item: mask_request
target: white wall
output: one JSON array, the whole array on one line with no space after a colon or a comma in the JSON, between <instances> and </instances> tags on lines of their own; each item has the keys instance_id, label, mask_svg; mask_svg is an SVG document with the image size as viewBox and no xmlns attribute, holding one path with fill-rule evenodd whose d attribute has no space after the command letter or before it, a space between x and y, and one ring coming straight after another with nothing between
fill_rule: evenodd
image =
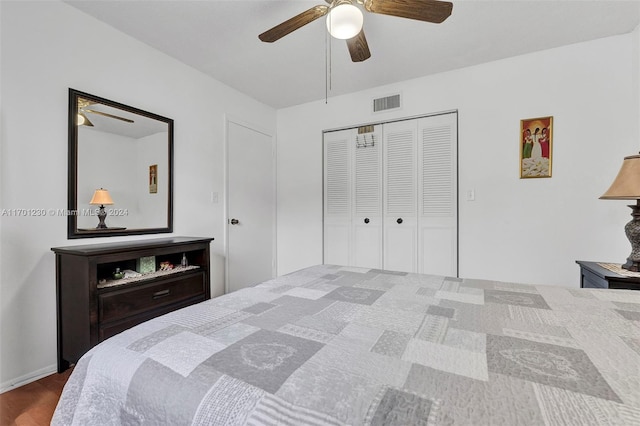
<instances>
[{"instance_id":1,"label":"white wall","mask_svg":"<svg viewBox=\"0 0 640 426\"><path fill-rule=\"evenodd\" d=\"M461 277L469 277L579 287L579 270L575 260L624 262L631 249L622 229L630 217L626 202L597 200L614 179L625 155L634 154L638 149L638 101L636 68L638 35L628 34L526 55L334 98L278 111L278 273L283 274L322 261L322 130L455 109L459 110L459 261ZM519 180L519 157L520 119L550 115L554 118L553 178ZM397 92L403 95L403 110L381 114L370 113L372 99ZM476 201L466 201L466 191L475 189Z\"/></svg>"},{"instance_id":2,"label":"white wall","mask_svg":"<svg viewBox=\"0 0 640 426\"><path fill-rule=\"evenodd\" d=\"M129 137L108 133L78 126L78 138L79 142L77 151L78 161L77 208L78 206L77 227L81 229L90 229L98 226L99 220L96 214L99 206L89 204L96 189L103 188L107 189L115 204L111 206L105 206L108 216L104 223L111 227L120 227L135 228L136 223L130 221L139 215L134 205L138 194L133 193L130 189L135 179L136 166L137 162L135 156L125 154L130 153L137 140ZM111 208L125 208L131 210L132 215L113 217L108 212Z\"/></svg>"},{"instance_id":3,"label":"white wall","mask_svg":"<svg viewBox=\"0 0 640 426\"><path fill-rule=\"evenodd\" d=\"M167 222L167 209L169 181L168 176L168 160L166 151L168 132L161 132L138 139L135 144L136 150L135 154L136 160L136 180L130 183L136 194L136 205L137 217L156 227L165 227ZM150 178L149 171L150 165L157 165L157 193L149 193Z\"/></svg>"},{"instance_id":4,"label":"white wall","mask_svg":"<svg viewBox=\"0 0 640 426\"><path fill-rule=\"evenodd\" d=\"M76 226L81 229L91 229L96 227L99 221L97 217L98 206L88 204L97 188L106 188L115 204L104 207L108 217L104 222L110 227L124 227L128 229L153 228L165 228L167 224L168 182L168 165L167 150L168 132L160 132L137 139L112 133L98 131L82 126L78 127L78 143L77 200L78 213ZM149 166L153 164L157 165L158 175L157 193L149 193Z\"/></svg>"},{"instance_id":5,"label":"white wall","mask_svg":"<svg viewBox=\"0 0 640 426\"><path fill-rule=\"evenodd\" d=\"M0 208L65 209L67 204L67 119L69 87L175 119L174 231L176 235L216 237L213 243L213 294L220 294L223 289L223 203L211 204L211 191L223 193L223 168L224 114L233 115L275 133L276 111L166 56L63 3L45 1L41 2L0 2L1 74L0 151ZM56 355L55 274L54 257L50 247L168 236L125 237L67 241L66 236L66 217L2 217L0 232L0 390L55 369Z\"/></svg>"}]
</instances>

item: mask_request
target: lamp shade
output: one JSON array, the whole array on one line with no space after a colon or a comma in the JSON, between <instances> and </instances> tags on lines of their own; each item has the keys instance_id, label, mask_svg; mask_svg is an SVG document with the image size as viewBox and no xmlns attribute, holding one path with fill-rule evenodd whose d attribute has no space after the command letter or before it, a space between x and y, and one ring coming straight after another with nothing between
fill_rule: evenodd
<instances>
[{"instance_id":1,"label":"lamp shade","mask_svg":"<svg viewBox=\"0 0 640 426\"><path fill-rule=\"evenodd\" d=\"M109 193L106 189L100 188L95 191L91 200L89 204L94 205L110 205L114 204L112 199Z\"/></svg>"},{"instance_id":2,"label":"lamp shade","mask_svg":"<svg viewBox=\"0 0 640 426\"><path fill-rule=\"evenodd\" d=\"M349 39L355 37L361 31L363 24L363 14L359 8L349 3L343 3L332 8L327 17L326 22L328 31L334 38L341 39Z\"/></svg>"},{"instance_id":3,"label":"lamp shade","mask_svg":"<svg viewBox=\"0 0 640 426\"><path fill-rule=\"evenodd\" d=\"M611 186L599 199L629 200L640 200L640 155L633 155L625 157L621 168L617 176Z\"/></svg>"}]
</instances>

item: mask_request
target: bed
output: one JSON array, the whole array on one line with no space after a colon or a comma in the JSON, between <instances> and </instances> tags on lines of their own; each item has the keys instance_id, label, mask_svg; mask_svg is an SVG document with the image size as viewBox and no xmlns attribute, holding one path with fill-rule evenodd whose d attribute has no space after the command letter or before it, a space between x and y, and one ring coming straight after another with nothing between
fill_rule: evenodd
<instances>
[{"instance_id":1,"label":"bed","mask_svg":"<svg viewBox=\"0 0 640 426\"><path fill-rule=\"evenodd\" d=\"M111 338L90 350L76 365L54 413L52 425L189 425L337 425L384 424L407 425L608 425L640 425L640 291L573 289L425 275L325 265L311 267L153 319Z\"/></svg>"}]
</instances>

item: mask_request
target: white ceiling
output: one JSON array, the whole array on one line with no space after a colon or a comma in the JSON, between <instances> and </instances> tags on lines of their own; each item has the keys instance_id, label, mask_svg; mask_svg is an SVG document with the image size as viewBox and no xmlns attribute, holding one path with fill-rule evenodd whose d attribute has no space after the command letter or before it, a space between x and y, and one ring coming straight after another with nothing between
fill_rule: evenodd
<instances>
[{"instance_id":1,"label":"white ceiling","mask_svg":"<svg viewBox=\"0 0 640 426\"><path fill-rule=\"evenodd\" d=\"M331 81L330 97L409 79L583 41L631 32L640 23L640 1L514 0L453 0L453 14L440 25L365 12L364 30L373 56L363 63L351 63L345 42L327 37L324 19L319 19L271 44L259 41L258 34L324 1L288 0L236 0L230 1L208 0L193 1L187 0L128 0L124 1L68 0L68 4L262 102L278 109L325 98L327 73ZM326 65L330 56L330 74Z\"/></svg>"}]
</instances>

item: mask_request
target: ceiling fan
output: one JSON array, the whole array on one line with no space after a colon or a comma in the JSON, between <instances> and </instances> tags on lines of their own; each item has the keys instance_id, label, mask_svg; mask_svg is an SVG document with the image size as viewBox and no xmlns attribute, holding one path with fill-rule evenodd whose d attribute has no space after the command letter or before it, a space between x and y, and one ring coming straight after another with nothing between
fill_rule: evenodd
<instances>
[{"instance_id":1,"label":"ceiling fan","mask_svg":"<svg viewBox=\"0 0 640 426\"><path fill-rule=\"evenodd\" d=\"M118 116L104 112L91 109L89 107L97 103L95 102L80 98L78 98L78 115L76 120L78 125L82 125L90 127L94 127L93 123L89 120L85 113L95 114L115 119L129 123L134 123L134 120Z\"/></svg>"},{"instance_id":2,"label":"ceiling fan","mask_svg":"<svg viewBox=\"0 0 640 426\"><path fill-rule=\"evenodd\" d=\"M433 0L326 0L329 5L317 5L270 29L259 35L259 39L264 42L274 42L307 24L327 14L327 29L333 37L346 40L349 51L353 62L362 62L371 56L362 26L363 22L362 10L353 3L361 4L368 12L417 20L434 23L441 23L451 15L453 4L447 1Z\"/></svg>"}]
</instances>

